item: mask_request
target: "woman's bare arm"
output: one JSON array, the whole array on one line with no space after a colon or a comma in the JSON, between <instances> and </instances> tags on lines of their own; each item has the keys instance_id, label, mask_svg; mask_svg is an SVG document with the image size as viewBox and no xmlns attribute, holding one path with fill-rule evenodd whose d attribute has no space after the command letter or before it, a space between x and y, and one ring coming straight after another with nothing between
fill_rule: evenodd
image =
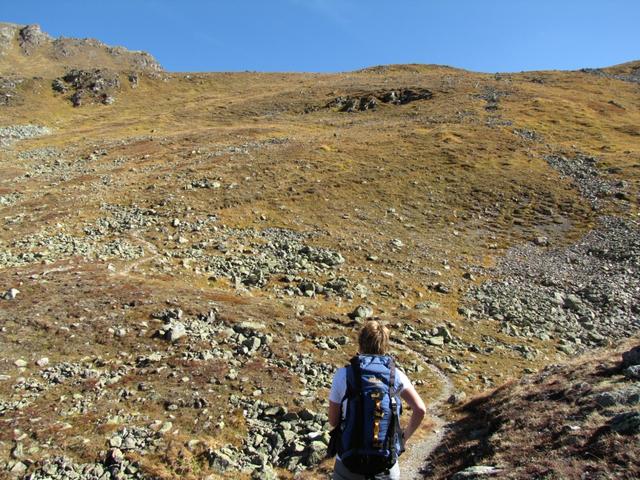
<instances>
[{"instance_id":1,"label":"woman's bare arm","mask_svg":"<svg viewBox=\"0 0 640 480\"><path fill-rule=\"evenodd\" d=\"M329 407L328 416L330 427L334 428L338 425L341 413L341 406L340 404L329 401Z\"/></svg>"},{"instance_id":2,"label":"woman's bare arm","mask_svg":"<svg viewBox=\"0 0 640 480\"><path fill-rule=\"evenodd\" d=\"M412 412L408 425L404 430L404 436L406 442L419 426L423 419L426 413L426 408L423 401L412 385L403 390L400 396L408 405Z\"/></svg>"}]
</instances>

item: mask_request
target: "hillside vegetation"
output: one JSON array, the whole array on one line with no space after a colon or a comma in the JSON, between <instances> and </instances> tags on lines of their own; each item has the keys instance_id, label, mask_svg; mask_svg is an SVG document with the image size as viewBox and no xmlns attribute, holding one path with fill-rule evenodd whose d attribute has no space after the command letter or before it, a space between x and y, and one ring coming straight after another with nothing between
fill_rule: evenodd
<instances>
[{"instance_id":1,"label":"hillside vegetation","mask_svg":"<svg viewBox=\"0 0 640 480\"><path fill-rule=\"evenodd\" d=\"M640 384L640 346L614 354L600 354L567 366L550 365L536 375L502 386L490 395L474 399L459 409L465 416L455 424L430 460L429 478L475 478L485 476L504 478L539 478L552 479L575 478L616 478L635 479L640 475L640 459L637 448L637 440L640 433Z\"/></svg>"},{"instance_id":2,"label":"hillside vegetation","mask_svg":"<svg viewBox=\"0 0 640 480\"><path fill-rule=\"evenodd\" d=\"M277 73L167 73L147 54L108 47L94 40L53 39L36 28L0 23L0 292L6 292L0 303L0 477L65 478L63 471L82 472L83 478L293 478L320 478L331 464L322 461L327 439L326 399L333 371L356 353L355 333L366 318L381 318L393 328L394 353L427 401L442 394L444 374L455 386L454 402L596 349L609 349L636 335L640 326L640 233L638 227L640 160L640 62L596 70L481 74L437 65L392 65L339 74ZM460 411L442 412L455 420ZM432 434L426 426L417 438Z\"/></svg>"}]
</instances>

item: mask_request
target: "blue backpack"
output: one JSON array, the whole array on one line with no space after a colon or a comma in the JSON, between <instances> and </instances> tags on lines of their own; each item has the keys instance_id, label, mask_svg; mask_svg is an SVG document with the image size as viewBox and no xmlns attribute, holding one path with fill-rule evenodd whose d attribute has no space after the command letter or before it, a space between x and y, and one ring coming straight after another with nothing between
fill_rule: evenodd
<instances>
[{"instance_id":1,"label":"blue backpack","mask_svg":"<svg viewBox=\"0 0 640 480\"><path fill-rule=\"evenodd\" d=\"M398 457L404 450L404 441L399 422L399 418L402 410L401 402L397 399L396 370L393 358L385 355L356 355L347 366L346 414L339 426L339 435L337 450L342 462L349 471L369 477L389 470L397 461Z\"/></svg>"}]
</instances>

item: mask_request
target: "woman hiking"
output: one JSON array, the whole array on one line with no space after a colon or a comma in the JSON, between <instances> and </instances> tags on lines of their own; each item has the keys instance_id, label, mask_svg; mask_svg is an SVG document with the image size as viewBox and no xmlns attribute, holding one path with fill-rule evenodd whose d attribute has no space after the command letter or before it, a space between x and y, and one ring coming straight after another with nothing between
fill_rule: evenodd
<instances>
[{"instance_id":1,"label":"woman hiking","mask_svg":"<svg viewBox=\"0 0 640 480\"><path fill-rule=\"evenodd\" d=\"M358 338L359 352L346 367L338 369L334 376L329 397L329 422L333 430L330 450L337 455L332 479L337 480L395 480L401 477L397 458L404 450L404 445L422 422L426 409L423 401L405 374L396 368L392 357L388 354L389 330L378 321L369 321L362 327ZM412 412L408 425L402 430L399 423L402 401L406 402Z\"/></svg>"}]
</instances>

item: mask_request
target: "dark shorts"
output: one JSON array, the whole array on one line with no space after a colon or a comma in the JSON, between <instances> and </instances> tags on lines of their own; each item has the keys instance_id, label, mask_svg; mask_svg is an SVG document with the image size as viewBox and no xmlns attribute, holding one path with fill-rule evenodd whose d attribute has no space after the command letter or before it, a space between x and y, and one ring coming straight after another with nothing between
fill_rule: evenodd
<instances>
[{"instance_id":1,"label":"dark shorts","mask_svg":"<svg viewBox=\"0 0 640 480\"><path fill-rule=\"evenodd\" d=\"M363 480L366 478L362 475L353 473L348 470L341 461L340 459L336 458L332 480ZM374 477L377 480L399 480L400 476L399 464L396 462L394 466L390 470L388 474L386 473L379 474Z\"/></svg>"}]
</instances>

